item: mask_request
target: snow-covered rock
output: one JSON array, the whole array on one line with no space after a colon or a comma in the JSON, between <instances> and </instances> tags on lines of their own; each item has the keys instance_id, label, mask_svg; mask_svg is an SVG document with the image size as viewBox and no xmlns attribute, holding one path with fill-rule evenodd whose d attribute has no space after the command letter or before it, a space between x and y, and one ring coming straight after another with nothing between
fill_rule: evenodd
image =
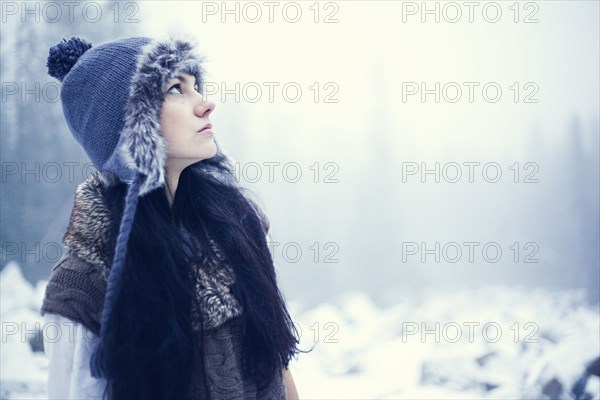
<instances>
[{"instance_id":1,"label":"snow-covered rock","mask_svg":"<svg viewBox=\"0 0 600 400\"><path fill-rule=\"evenodd\" d=\"M0 306L0 315L3 315L8 312L13 310L17 310L30 307L31 302L34 290L31 284L24 278L19 265L15 262L11 261L4 267L0 273L0 288L2 299Z\"/></svg>"},{"instance_id":2,"label":"snow-covered rock","mask_svg":"<svg viewBox=\"0 0 600 400\"><path fill-rule=\"evenodd\" d=\"M600 317L597 310L586 305L582 292L537 290L511 287L485 287L451 292L424 291L417 297L408 298L399 293L397 303L387 308L378 307L366 293L346 293L331 303L323 303L312 309L303 309L300 303L290 303L290 311L300 335L300 347L311 352L300 355L289 365L302 399L342 398L347 399L451 399L545 398L570 399L571 386L580 378L587 364L600 354ZM47 361L43 352L33 352L30 341L41 327L40 309L47 281L40 281L33 287L23 277L17 263L10 263L0 274L0 319L2 323L2 350L0 354L0 398L44 398ZM589 399L600 400L600 378L591 376L584 387Z\"/></svg>"}]
</instances>

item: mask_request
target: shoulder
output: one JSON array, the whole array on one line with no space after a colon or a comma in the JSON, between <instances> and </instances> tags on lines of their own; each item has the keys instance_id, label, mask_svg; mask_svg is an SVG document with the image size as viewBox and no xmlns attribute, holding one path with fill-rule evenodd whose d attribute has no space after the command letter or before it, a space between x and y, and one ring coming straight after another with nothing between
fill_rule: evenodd
<instances>
[{"instance_id":1,"label":"shoulder","mask_svg":"<svg viewBox=\"0 0 600 400\"><path fill-rule=\"evenodd\" d=\"M111 213L104 196L105 188L104 178L97 172L78 185L75 191L73 206L67 228L62 240L64 245L68 247L72 254L85 261L103 268L106 275L109 262L110 233L112 228Z\"/></svg>"},{"instance_id":2,"label":"shoulder","mask_svg":"<svg viewBox=\"0 0 600 400\"><path fill-rule=\"evenodd\" d=\"M103 276L102 270L98 266L83 260L72 252L68 250L52 269L45 292L42 304L41 315L48 313L62 316L82 324L89 330L98 335L100 330L100 323L106 285L106 281Z\"/></svg>"},{"instance_id":3,"label":"shoulder","mask_svg":"<svg viewBox=\"0 0 600 400\"><path fill-rule=\"evenodd\" d=\"M42 315L47 312L58 314L82 323L96 334L99 330L99 323L109 271L109 254L111 223L111 214L104 197L105 184L100 174L96 172L78 185L75 191L73 206L67 228L61 242L67 247L67 251L53 267L47 285L42 307Z\"/></svg>"}]
</instances>

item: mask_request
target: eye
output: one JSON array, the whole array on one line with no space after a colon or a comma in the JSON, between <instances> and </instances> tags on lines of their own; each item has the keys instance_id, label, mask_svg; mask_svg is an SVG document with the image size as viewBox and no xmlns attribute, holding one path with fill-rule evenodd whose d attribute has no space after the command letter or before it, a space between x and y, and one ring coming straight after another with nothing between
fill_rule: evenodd
<instances>
[{"instance_id":1,"label":"eye","mask_svg":"<svg viewBox=\"0 0 600 400\"><path fill-rule=\"evenodd\" d=\"M194 90L199 93L201 93L200 88L200 86L197 82L194 86Z\"/></svg>"},{"instance_id":2,"label":"eye","mask_svg":"<svg viewBox=\"0 0 600 400\"><path fill-rule=\"evenodd\" d=\"M167 91L167 93L178 94L182 94L181 87L182 86L178 83L170 87Z\"/></svg>"}]
</instances>

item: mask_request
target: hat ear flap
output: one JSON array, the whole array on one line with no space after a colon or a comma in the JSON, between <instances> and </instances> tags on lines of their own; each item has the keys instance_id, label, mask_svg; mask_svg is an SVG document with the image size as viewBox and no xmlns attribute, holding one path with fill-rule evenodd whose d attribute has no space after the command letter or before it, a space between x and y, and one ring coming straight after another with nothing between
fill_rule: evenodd
<instances>
[{"instance_id":1,"label":"hat ear flap","mask_svg":"<svg viewBox=\"0 0 600 400\"><path fill-rule=\"evenodd\" d=\"M160 119L152 105L148 104L148 98L134 96L129 103L126 118L125 127L121 134L122 136L118 144L121 157L127 164L145 176L140 188L140 195L143 195L155 189L164 185L167 153L166 143L160 133Z\"/></svg>"}]
</instances>

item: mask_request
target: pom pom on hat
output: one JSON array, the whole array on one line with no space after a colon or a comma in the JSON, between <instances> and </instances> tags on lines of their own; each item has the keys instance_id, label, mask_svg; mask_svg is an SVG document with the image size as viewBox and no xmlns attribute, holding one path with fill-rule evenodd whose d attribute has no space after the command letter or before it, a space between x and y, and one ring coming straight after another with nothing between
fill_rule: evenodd
<instances>
[{"instance_id":1,"label":"pom pom on hat","mask_svg":"<svg viewBox=\"0 0 600 400\"><path fill-rule=\"evenodd\" d=\"M48 74L62 82L63 79L72 68L80 57L88 50L92 47L92 44L84 39L73 36L68 40L64 39L54 46L50 48L47 62Z\"/></svg>"}]
</instances>

